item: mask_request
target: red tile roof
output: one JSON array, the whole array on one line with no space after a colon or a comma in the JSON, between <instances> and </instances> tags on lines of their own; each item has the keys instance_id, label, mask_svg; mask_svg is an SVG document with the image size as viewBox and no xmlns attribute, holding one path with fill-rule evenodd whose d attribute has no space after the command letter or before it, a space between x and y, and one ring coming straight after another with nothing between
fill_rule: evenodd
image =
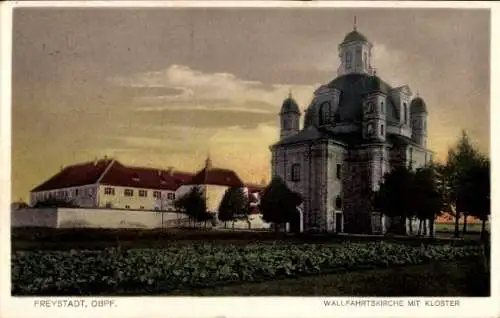
<instances>
[{"instance_id":1,"label":"red tile roof","mask_svg":"<svg viewBox=\"0 0 500 318\"><path fill-rule=\"evenodd\" d=\"M123 165L117 161L109 160L100 160L96 162L88 162L67 167L44 183L32 190L32 192L44 191L94 184L99 181L100 184L118 186L141 188L170 190L174 191L181 185L192 179L193 175L189 173L166 170L161 170L152 168L132 167L128 167Z\"/></svg>"},{"instance_id":2,"label":"red tile roof","mask_svg":"<svg viewBox=\"0 0 500 318\"><path fill-rule=\"evenodd\" d=\"M244 184L239 177L234 171L226 169L216 168L205 168L200 171L188 182L185 184L198 185L216 185L232 187L244 187Z\"/></svg>"},{"instance_id":3,"label":"red tile roof","mask_svg":"<svg viewBox=\"0 0 500 318\"><path fill-rule=\"evenodd\" d=\"M151 168L125 166L115 160L105 159L97 161L78 164L67 167L45 182L33 189L32 192L45 191L87 185L95 184L99 181L99 184L116 186L140 188L168 190L174 191L180 186L184 184L200 184L217 185L233 187L244 187L245 185L236 173L232 170L217 168L205 168L194 175L190 173L170 170L163 170ZM262 191L263 187L255 184L247 184L249 193L253 193Z\"/></svg>"},{"instance_id":4,"label":"red tile roof","mask_svg":"<svg viewBox=\"0 0 500 318\"><path fill-rule=\"evenodd\" d=\"M51 190L72 187L95 184L112 161L110 160L100 160L96 162L88 162L67 167L43 183L32 190L34 192Z\"/></svg>"},{"instance_id":5,"label":"red tile roof","mask_svg":"<svg viewBox=\"0 0 500 318\"><path fill-rule=\"evenodd\" d=\"M186 182L194 176L190 173L139 167L134 167L124 166L118 162L115 162L104 176L100 182L100 184L126 187L145 188L150 189L158 189L175 191L178 187Z\"/></svg>"}]
</instances>

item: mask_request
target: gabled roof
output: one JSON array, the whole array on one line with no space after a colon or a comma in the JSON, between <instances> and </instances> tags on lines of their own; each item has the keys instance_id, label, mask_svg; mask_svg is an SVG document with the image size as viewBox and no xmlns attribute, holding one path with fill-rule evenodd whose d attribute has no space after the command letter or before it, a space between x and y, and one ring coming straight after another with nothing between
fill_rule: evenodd
<instances>
[{"instance_id":1,"label":"gabled roof","mask_svg":"<svg viewBox=\"0 0 500 318\"><path fill-rule=\"evenodd\" d=\"M244 187L245 185L239 177L234 171L226 169L216 168L204 168L196 174L193 178L186 183L192 185L216 185L232 187Z\"/></svg>"},{"instance_id":2,"label":"gabled roof","mask_svg":"<svg viewBox=\"0 0 500 318\"><path fill-rule=\"evenodd\" d=\"M116 161L100 180L100 184L127 187L167 190L175 191L178 187L187 181L192 178L193 174L169 170L165 170L150 168L125 166Z\"/></svg>"},{"instance_id":3,"label":"gabled roof","mask_svg":"<svg viewBox=\"0 0 500 318\"><path fill-rule=\"evenodd\" d=\"M95 184L105 171L107 167L111 164L112 160L103 159L98 161L82 163L66 167L58 173L32 190L32 192L43 191L80 186L92 184Z\"/></svg>"},{"instance_id":4,"label":"gabled roof","mask_svg":"<svg viewBox=\"0 0 500 318\"><path fill-rule=\"evenodd\" d=\"M97 183L106 185L165 190L175 190L181 185L191 179L193 175L189 173L170 170L163 170L151 168L135 167L124 166L119 161L106 159L97 161L74 165L67 167L42 184L32 190L32 192L45 191L95 184Z\"/></svg>"}]
</instances>

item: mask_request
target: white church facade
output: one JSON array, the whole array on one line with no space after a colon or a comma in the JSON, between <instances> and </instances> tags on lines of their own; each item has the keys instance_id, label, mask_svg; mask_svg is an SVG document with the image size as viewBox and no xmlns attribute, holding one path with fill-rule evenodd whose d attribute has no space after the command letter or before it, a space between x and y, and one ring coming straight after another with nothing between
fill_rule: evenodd
<instances>
[{"instance_id":1,"label":"white church facade","mask_svg":"<svg viewBox=\"0 0 500 318\"><path fill-rule=\"evenodd\" d=\"M312 101L306 110L301 128L301 110L291 95L283 102L280 114L280 140L270 147L272 154L272 175L281 177L292 190L301 194L304 200L302 206L301 229L334 232L363 233L381 233L383 226L381 218L375 217L370 208L370 193L377 190L385 174L398 165L407 165L415 168L427 165L432 159L432 153L427 147L427 108L423 98L414 95L407 84L393 87L377 76L372 63L373 45L355 28L347 34L338 49L341 62L335 79L317 88Z\"/></svg>"}]
</instances>

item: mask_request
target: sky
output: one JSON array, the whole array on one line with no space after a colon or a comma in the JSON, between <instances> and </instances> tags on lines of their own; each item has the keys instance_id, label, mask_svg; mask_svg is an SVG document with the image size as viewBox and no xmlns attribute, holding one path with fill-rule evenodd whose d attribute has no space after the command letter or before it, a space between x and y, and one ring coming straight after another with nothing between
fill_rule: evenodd
<instances>
[{"instance_id":1,"label":"sky","mask_svg":"<svg viewBox=\"0 0 500 318\"><path fill-rule=\"evenodd\" d=\"M315 89L335 78L339 62L338 45L353 26L353 19L356 14L358 28L374 45L373 64L379 76L394 87L406 84L426 101L429 113L429 128L428 146L441 161L464 128L481 152L489 154L490 134L490 15L489 10L467 9L350 9L328 8L169 8L138 9L110 8L64 9L58 8L16 8L13 15L12 114L12 200L27 199L30 190L59 171L62 167L107 156L115 158L124 164L161 168L174 167L178 170L194 172L201 168L209 152L214 166L232 169L246 182L270 181L270 145L279 139L278 112L290 89L301 109L305 111Z\"/></svg>"}]
</instances>

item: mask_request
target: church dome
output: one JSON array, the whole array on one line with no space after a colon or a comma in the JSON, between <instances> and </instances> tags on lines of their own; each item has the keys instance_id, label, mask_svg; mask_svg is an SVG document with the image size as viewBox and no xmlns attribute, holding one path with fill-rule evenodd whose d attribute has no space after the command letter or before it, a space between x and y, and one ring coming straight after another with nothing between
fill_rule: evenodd
<instances>
[{"instance_id":1,"label":"church dome","mask_svg":"<svg viewBox=\"0 0 500 318\"><path fill-rule=\"evenodd\" d=\"M374 75L370 76L367 80L367 93L373 93L378 92L387 94L390 89L390 87L378 77Z\"/></svg>"},{"instance_id":2,"label":"church dome","mask_svg":"<svg viewBox=\"0 0 500 318\"><path fill-rule=\"evenodd\" d=\"M356 30L354 30L352 31L346 35L342 43L342 44L346 44L352 42L360 41L361 42L368 42L367 38L362 34Z\"/></svg>"},{"instance_id":3,"label":"church dome","mask_svg":"<svg viewBox=\"0 0 500 318\"><path fill-rule=\"evenodd\" d=\"M300 114L299 106L298 105L296 101L290 96L288 98L284 100L281 109L281 114L293 112L299 114Z\"/></svg>"},{"instance_id":4,"label":"church dome","mask_svg":"<svg viewBox=\"0 0 500 318\"><path fill-rule=\"evenodd\" d=\"M338 77L327 84L328 88L336 90L340 92L338 103L334 117L334 121L338 123L361 123L363 119L363 102L368 94L376 92L382 93L386 95L386 118L388 122L399 122L399 116L390 93L392 87L384 81L378 77L366 74L351 73ZM304 126L315 126L319 124L320 108L321 105L313 100L306 112L305 117Z\"/></svg>"},{"instance_id":5,"label":"church dome","mask_svg":"<svg viewBox=\"0 0 500 318\"><path fill-rule=\"evenodd\" d=\"M417 97L413 99L410 104L410 112L413 113L427 113L427 108L425 102L421 97Z\"/></svg>"}]
</instances>

